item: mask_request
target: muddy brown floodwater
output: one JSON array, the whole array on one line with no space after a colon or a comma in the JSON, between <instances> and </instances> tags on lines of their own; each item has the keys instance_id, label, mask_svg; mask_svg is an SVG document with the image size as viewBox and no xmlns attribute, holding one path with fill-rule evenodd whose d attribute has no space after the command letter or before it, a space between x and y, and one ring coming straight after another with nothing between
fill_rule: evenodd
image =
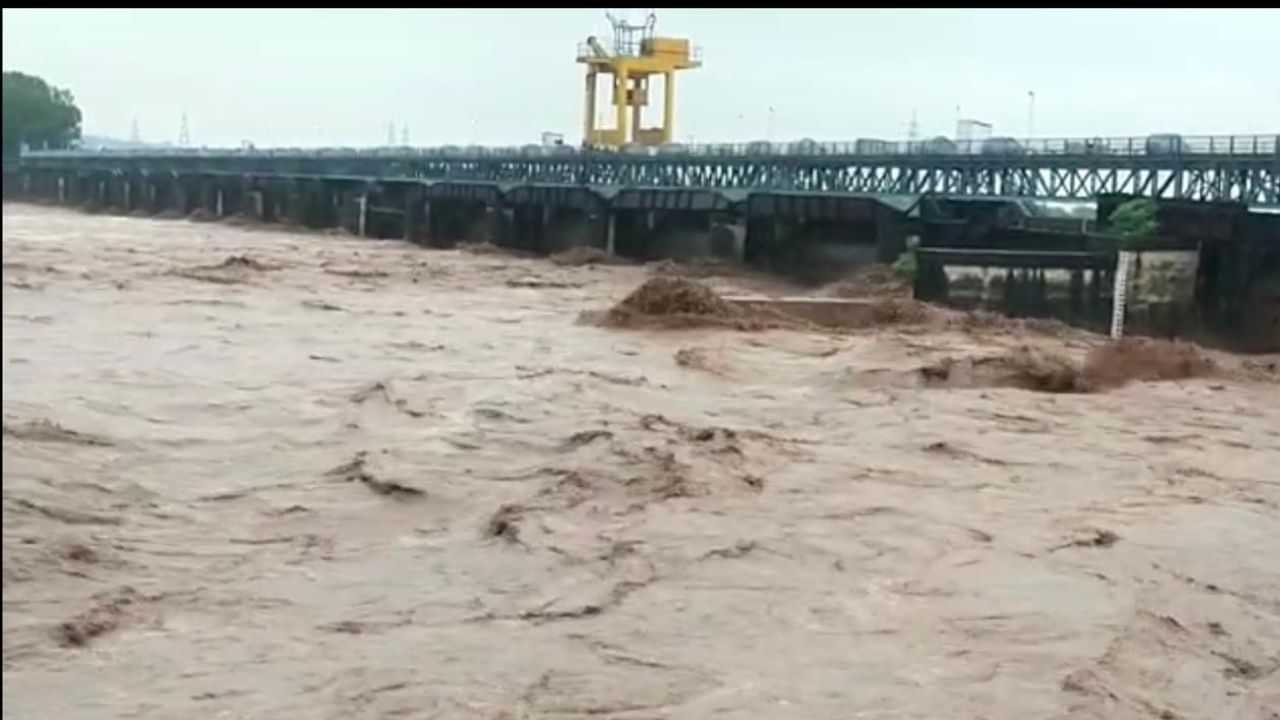
<instances>
[{"instance_id":1,"label":"muddy brown floodwater","mask_svg":"<svg viewBox=\"0 0 1280 720\"><path fill-rule=\"evenodd\" d=\"M1214 356L1222 372L1195 379L1130 383L1101 392L1052 394L983 381L984 362L1010 352L1045 352L1079 362L1100 339L1080 333L995 322L872 327L840 334L801 329L602 327L579 321L583 311L607 309L653 275L652 268L569 264L214 224L120 218L6 203L3 216L3 710L5 718L797 718L1277 718L1280 710L1280 400L1273 358ZM783 293L784 284L744 275L704 279L719 292Z\"/></svg>"}]
</instances>

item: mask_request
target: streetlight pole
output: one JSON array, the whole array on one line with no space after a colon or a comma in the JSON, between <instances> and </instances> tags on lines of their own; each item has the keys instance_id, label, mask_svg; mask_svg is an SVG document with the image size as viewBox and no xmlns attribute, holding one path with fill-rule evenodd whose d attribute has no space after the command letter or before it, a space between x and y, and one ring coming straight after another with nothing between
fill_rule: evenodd
<instances>
[{"instance_id":1,"label":"streetlight pole","mask_svg":"<svg viewBox=\"0 0 1280 720\"><path fill-rule=\"evenodd\" d=\"M1034 137L1034 115L1035 93L1034 91L1028 91L1029 104L1028 107L1028 135L1027 135L1029 147Z\"/></svg>"}]
</instances>

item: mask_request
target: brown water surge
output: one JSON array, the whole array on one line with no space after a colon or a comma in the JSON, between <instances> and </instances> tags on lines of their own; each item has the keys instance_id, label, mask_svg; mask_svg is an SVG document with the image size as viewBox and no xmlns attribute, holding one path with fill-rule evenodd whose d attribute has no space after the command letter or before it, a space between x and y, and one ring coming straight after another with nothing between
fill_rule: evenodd
<instances>
[{"instance_id":1,"label":"brown water surge","mask_svg":"<svg viewBox=\"0 0 1280 720\"><path fill-rule=\"evenodd\" d=\"M1280 485L1280 395L1273 376L1232 374L1231 356L1213 356L1222 373L1077 395L926 381L924 369L1032 351L1080 364L1100 340L1080 333L1037 333L997 323L899 324L839 335L799 329L614 329L576 322L580 311L611 307L652 275L645 267L584 266L180 221L135 220L8 204L4 209L3 444L5 717L678 718L952 717L1263 718L1280 703ZM731 277L708 280L720 294L762 292Z\"/></svg>"}]
</instances>

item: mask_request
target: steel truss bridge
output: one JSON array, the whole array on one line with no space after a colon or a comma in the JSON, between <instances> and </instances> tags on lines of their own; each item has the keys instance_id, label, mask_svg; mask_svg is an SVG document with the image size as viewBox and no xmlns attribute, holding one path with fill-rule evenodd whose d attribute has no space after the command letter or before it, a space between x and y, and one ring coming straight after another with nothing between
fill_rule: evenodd
<instances>
[{"instance_id":1,"label":"steel truss bridge","mask_svg":"<svg viewBox=\"0 0 1280 720\"><path fill-rule=\"evenodd\" d=\"M692 145L614 149L531 146L516 148L429 148L221 150L67 151L26 153L20 160L22 170L68 174L144 174L324 177L530 185L790 192L821 194L933 194L963 196L1020 197L1056 200L1089 200L1107 192L1165 199L1238 202L1253 206L1280 207L1280 135L1035 140L1024 144L1008 140L997 146L943 140L897 143L888 142Z\"/></svg>"}]
</instances>

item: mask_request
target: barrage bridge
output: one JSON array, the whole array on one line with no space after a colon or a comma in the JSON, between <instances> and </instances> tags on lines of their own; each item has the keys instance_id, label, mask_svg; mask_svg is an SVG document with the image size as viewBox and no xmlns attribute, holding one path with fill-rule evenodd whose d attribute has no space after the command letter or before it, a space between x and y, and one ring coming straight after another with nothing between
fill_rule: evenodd
<instances>
[{"instance_id":1,"label":"barrage bridge","mask_svg":"<svg viewBox=\"0 0 1280 720\"><path fill-rule=\"evenodd\" d=\"M823 143L814 142L683 145L597 149L559 146L338 149L274 149L102 151L87 150L30 152L21 157L18 172L67 176L228 176L303 179L360 179L370 182L492 184L502 193L512 186L575 186L588 189L682 190L854 195L925 195L1090 201L1101 194L1123 194L1170 200L1227 201L1258 207L1280 207L1280 139L1280 135L1161 136L1119 138L955 141L938 138L927 141Z\"/></svg>"}]
</instances>

